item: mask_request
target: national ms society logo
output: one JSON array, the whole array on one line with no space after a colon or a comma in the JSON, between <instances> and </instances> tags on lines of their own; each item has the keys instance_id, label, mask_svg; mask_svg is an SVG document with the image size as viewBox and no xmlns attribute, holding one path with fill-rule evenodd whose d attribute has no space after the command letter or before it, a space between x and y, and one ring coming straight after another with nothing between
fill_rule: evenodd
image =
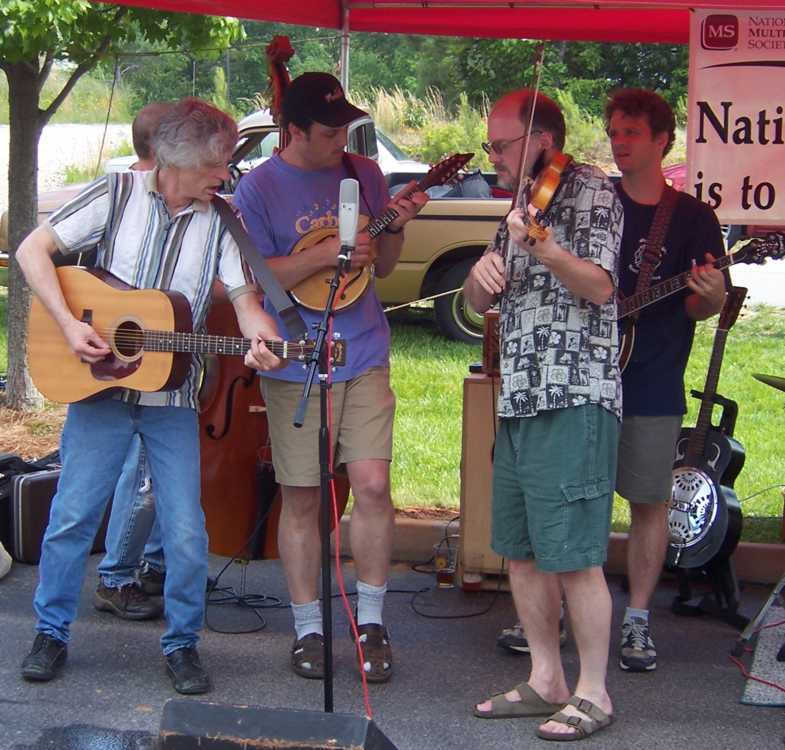
<instances>
[{"instance_id":1,"label":"national ms society logo","mask_svg":"<svg viewBox=\"0 0 785 750\"><path fill-rule=\"evenodd\" d=\"M727 14L714 14L706 17L702 22L701 35L701 44L703 49L712 51L732 49L737 46L739 39L739 24L738 19L735 15Z\"/></svg>"}]
</instances>

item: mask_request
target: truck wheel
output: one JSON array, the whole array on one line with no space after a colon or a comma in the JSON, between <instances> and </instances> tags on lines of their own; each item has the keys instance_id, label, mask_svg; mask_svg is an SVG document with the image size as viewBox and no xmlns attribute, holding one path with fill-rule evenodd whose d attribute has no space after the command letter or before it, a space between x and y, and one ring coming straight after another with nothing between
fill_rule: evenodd
<instances>
[{"instance_id":1,"label":"truck wheel","mask_svg":"<svg viewBox=\"0 0 785 750\"><path fill-rule=\"evenodd\" d=\"M456 293L434 299L436 321L439 328L444 335L449 338L470 343L481 343L483 336L483 315L476 313L464 299L463 295L460 291ZM461 287L477 258L470 258L459 262L448 269L442 276L435 289L436 293L445 292Z\"/></svg>"}]
</instances>

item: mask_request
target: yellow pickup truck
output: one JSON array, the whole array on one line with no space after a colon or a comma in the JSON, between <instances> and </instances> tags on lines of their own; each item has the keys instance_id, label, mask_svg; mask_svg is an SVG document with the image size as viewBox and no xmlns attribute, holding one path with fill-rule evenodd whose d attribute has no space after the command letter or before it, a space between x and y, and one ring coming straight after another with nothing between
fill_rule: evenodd
<instances>
[{"instance_id":1,"label":"yellow pickup truck","mask_svg":"<svg viewBox=\"0 0 785 750\"><path fill-rule=\"evenodd\" d=\"M471 266L481 254L493 236L500 219L509 210L510 200L491 198L489 184L495 177L477 172L470 175L453 186L433 189L431 199L415 220L408 224L400 260L390 277L375 280L382 303L386 306L406 303L460 288ZM371 119L364 117L350 125L349 149L378 160L393 193L409 180L422 178L429 165L407 159L384 134L377 132ZM260 111L239 122L240 137L233 160L236 179L271 154L277 130L268 113ZM461 293L440 296L433 301L436 323L445 337L478 343L482 337L483 319L464 303ZM74 185L39 195L39 222L78 192L84 185ZM7 211L0 218L0 255L8 252ZM110 161L107 168L116 171L129 168L134 157L122 157Z\"/></svg>"}]
</instances>

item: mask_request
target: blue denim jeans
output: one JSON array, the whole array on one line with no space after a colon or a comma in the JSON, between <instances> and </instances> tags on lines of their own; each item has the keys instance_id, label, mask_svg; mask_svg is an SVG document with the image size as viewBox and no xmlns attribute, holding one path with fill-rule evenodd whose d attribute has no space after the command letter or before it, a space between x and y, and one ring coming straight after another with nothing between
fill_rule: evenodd
<instances>
[{"instance_id":1,"label":"blue denim jeans","mask_svg":"<svg viewBox=\"0 0 785 750\"><path fill-rule=\"evenodd\" d=\"M207 538L204 515L200 503L200 484L198 422L195 411L182 407L150 407L128 404L112 398L93 402L72 404L69 408L61 440L62 471L43 542L34 608L38 617L37 630L65 641L69 640L71 623L75 618L84 577L86 560L109 498L113 493L135 435L139 435L144 446L156 494L156 507L167 565L164 598L167 627L160 641L164 654L196 644L203 623L207 574Z\"/></svg>"},{"instance_id":2,"label":"blue denim jeans","mask_svg":"<svg viewBox=\"0 0 785 750\"><path fill-rule=\"evenodd\" d=\"M159 525L157 521L152 483L140 435L134 435L129 451L114 493L111 513L106 536L106 554L98 567L98 572L105 586L117 587L135 583L136 571L143 559L153 568L160 572L164 571L164 559Z\"/></svg>"}]
</instances>

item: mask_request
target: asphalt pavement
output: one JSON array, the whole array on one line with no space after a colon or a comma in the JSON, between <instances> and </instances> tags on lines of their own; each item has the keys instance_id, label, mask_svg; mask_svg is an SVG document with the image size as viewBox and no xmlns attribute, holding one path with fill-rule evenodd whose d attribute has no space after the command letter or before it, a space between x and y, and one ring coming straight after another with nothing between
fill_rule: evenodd
<instances>
[{"instance_id":1,"label":"asphalt pavement","mask_svg":"<svg viewBox=\"0 0 785 750\"><path fill-rule=\"evenodd\" d=\"M68 662L62 675L47 685L21 681L18 667L32 640L34 620L31 604L38 568L17 563L0 585L0 627L3 635L0 656L0 748L11 750L149 750L158 731L163 704L175 695L165 672L158 644L162 622L127 622L92 608L97 556L91 556L83 588L80 617L74 625ZM510 595L434 588L434 578L400 563L394 570L385 611L394 649L395 673L389 684L370 686L370 701L376 723L399 750L554 747L534 737L535 720L481 720L471 716L471 704L526 678L530 658L503 653L495 645L496 634L515 619ZM686 750L765 750L784 747L785 717L783 709L739 704L745 681L728 656L738 631L710 616L684 617L670 613L675 588L666 582L659 587L652 615L660 665L654 674L627 674L617 668L616 641L625 598L620 579L611 579L615 615L608 688L615 703L616 723L583 744L613 750L644 747ZM322 711L323 684L293 675L288 664L292 636L290 615L285 606L254 610L249 606L286 603L286 589L279 561L254 561L247 565L231 564L219 581L246 597L243 604L211 605L199 652L215 683L209 699L220 703ZM345 616L335 600L335 710L359 716L365 712ZM750 585L743 588L742 607L747 616L754 614L769 592L765 587ZM578 657L571 637L562 651L569 679L575 680ZM227 561L211 556L211 574L216 574ZM352 588L353 570L347 564L348 586Z\"/></svg>"}]
</instances>

